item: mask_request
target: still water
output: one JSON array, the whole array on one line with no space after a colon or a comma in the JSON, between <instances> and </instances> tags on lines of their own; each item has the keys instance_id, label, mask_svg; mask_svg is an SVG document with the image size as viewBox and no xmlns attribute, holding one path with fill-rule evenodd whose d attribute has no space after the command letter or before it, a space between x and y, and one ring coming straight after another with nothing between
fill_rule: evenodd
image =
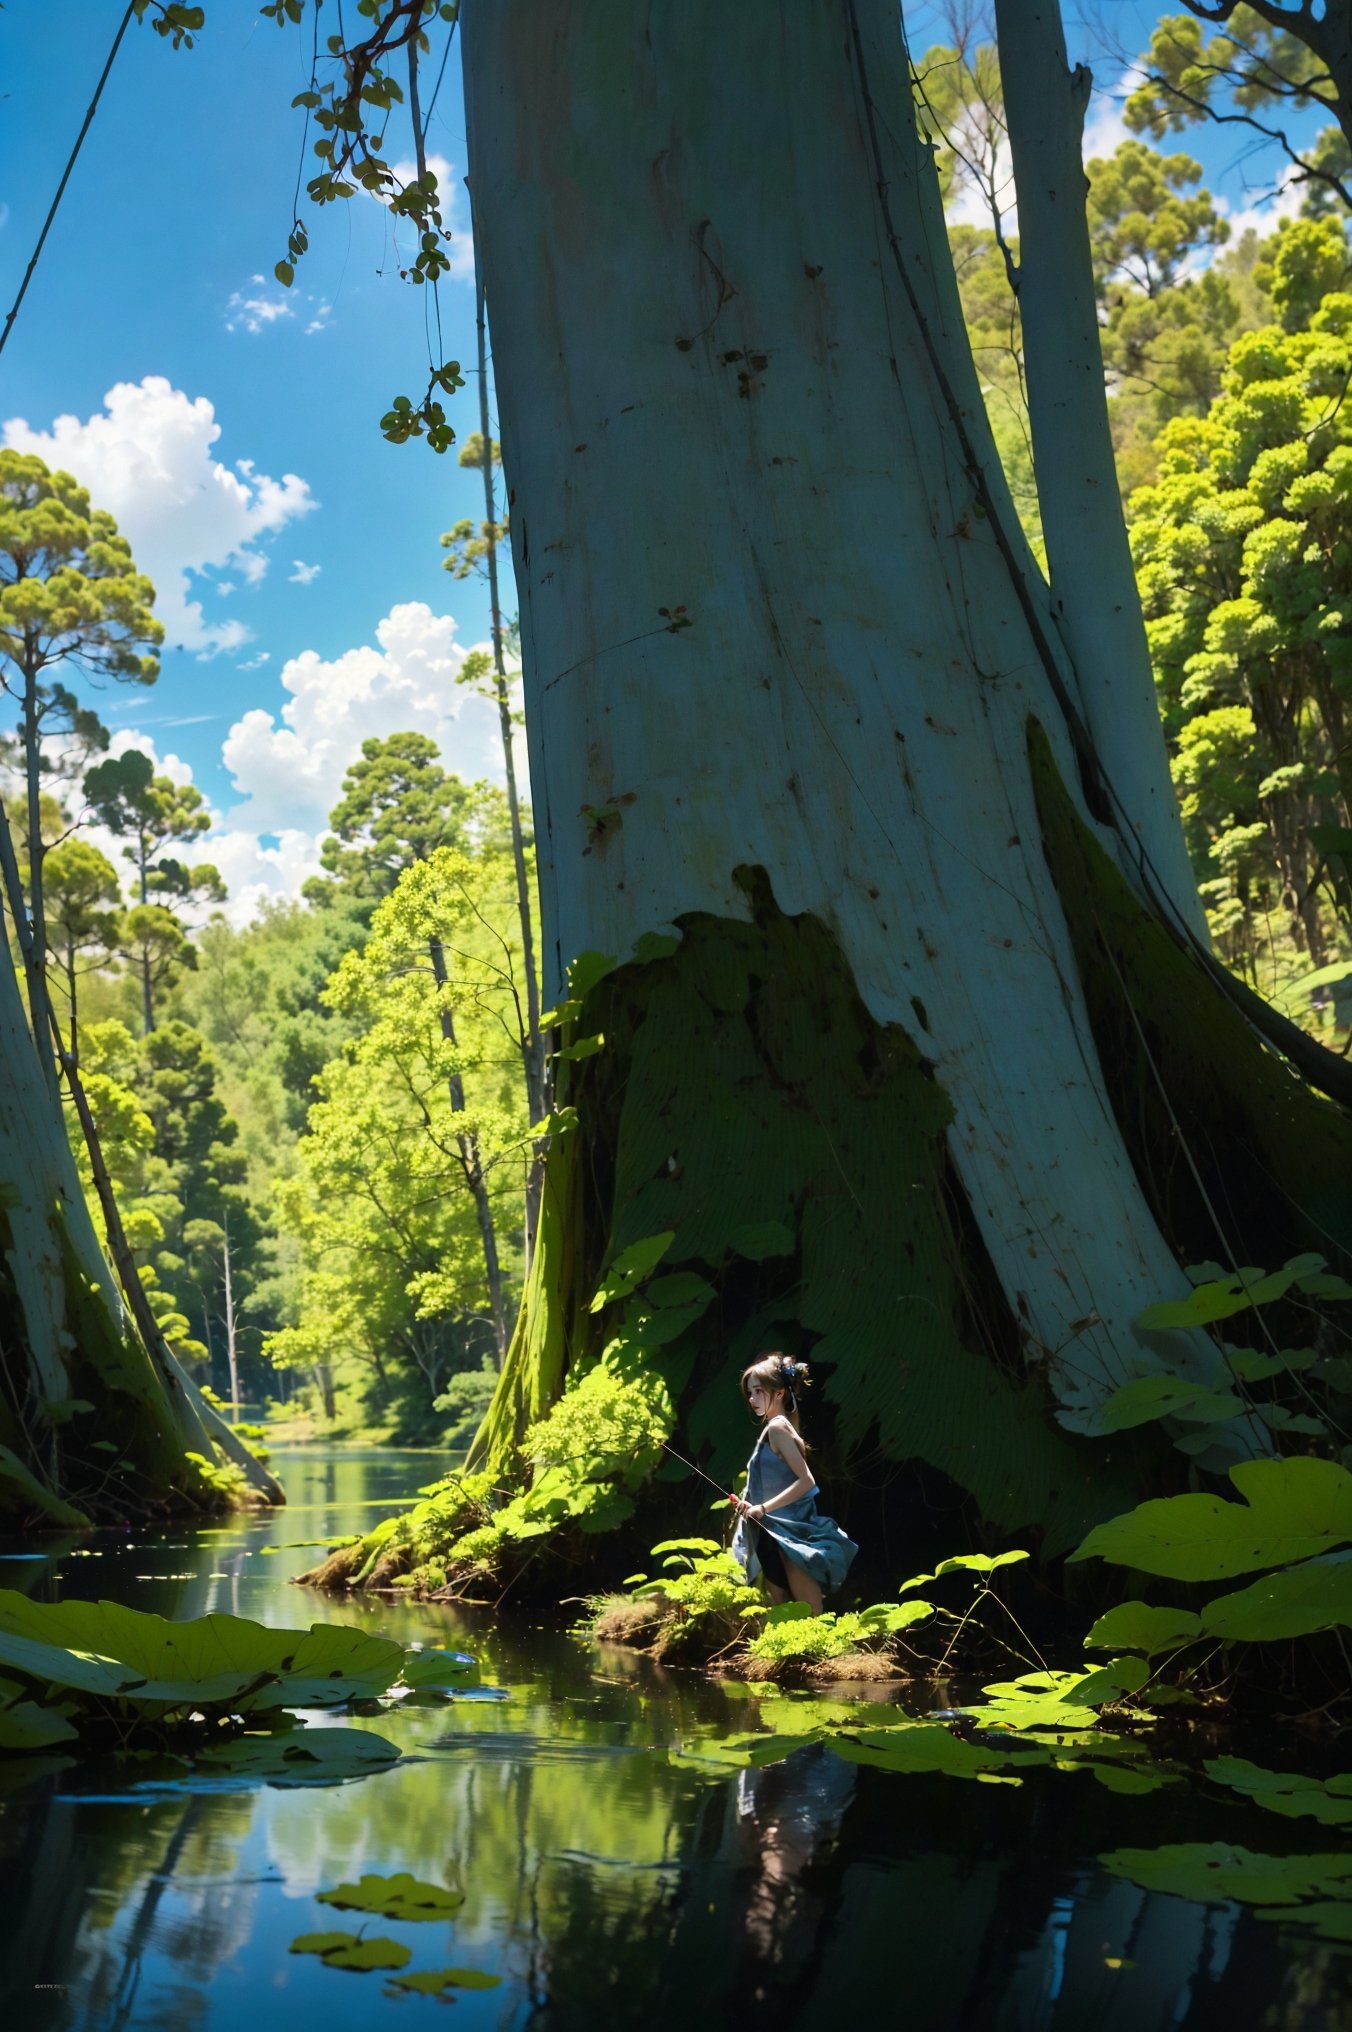
<instances>
[{"instance_id":1,"label":"still water","mask_svg":"<svg viewBox=\"0 0 1352 2032\"><path fill-rule=\"evenodd\" d=\"M1143 1797L1110 1795L1087 1774L1032 1773L1021 1786L899 1775L845 1764L820 1747L758 1772L728 1772L681 1758L695 1736L757 1727L755 1699L547 1629L428 1605L322 1599L286 1585L320 1556L312 1542L370 1527L441 1469L436 1455L306 1449L277 1458L292 1501L284 1513L215 1527L70 1542L43 1559L0 1545L0 1582L44 1598L104 1596L174 1617L224 1610L278 1625L337 1619L479 1656L485 1687L441 1707L404 1708L342 1725L375 1729L406 1753L398 1766L329 1789L257 1787L188 1794L156 1780L138 1760L0 1759L0 2029L8 2032L326 2032L428 2021L444 2008L430 1996L389 1994L382 1973L341 1971L288 1950L297 1935L364 1922L316 1902L317 1892L372 1871L461 1886L465 1901L452 1922L369 1921L366 1931L406 1941L413 1970L455 1967L499 1979L495 1987L455 1991L456 2022L465 2028L664 2028L898 2026L921 2032L1163 2032L1170 2027L1352 2032L1352 1951L1291 1934L1242 1910L1149 1893L1100 1871L1095 1857L1111 1847L1219 1839L1293 1850L1247 1809L1179 1788Z\"/></svg>"}]
</instances>

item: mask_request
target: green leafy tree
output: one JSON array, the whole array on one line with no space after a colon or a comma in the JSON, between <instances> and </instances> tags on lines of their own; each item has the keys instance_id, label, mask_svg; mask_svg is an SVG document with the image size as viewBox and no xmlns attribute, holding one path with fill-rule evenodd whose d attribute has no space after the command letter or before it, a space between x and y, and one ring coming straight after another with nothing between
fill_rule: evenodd
<instances>
[{"instance_id":1,"label":"green leafy tree","mask_svg":"<svg viewBox=\"0 0 1352 2032\"><path fill-rule=\"evenodd\" d=\"M89 495L66 473L50 471L37 456L0 448L0 685L19 706L19 737L26 791L28 896L10 892L9 907L20 932L34 1033L43 1065L51 1066L45 974L47 944L43 877L47 846L41 826L42 777L49 744L58 734L93 738L93 727L65 679L78 672L94 682L153 684L159 669L152 652L163 641L163 628L152 616L153 587L135 568L129 546L108 513L91 509Z\"/></svg>"},{"instance_id":2,"label":"green leafy tree","mask_svg":"<svg viewBox=\"0 0 1352 2032\"><path fill-rule=\"evenodd\" d=\"M80 975L106 967L118 952L122 926L122 899L116 872L105 856L87 840L70 836L49 850L46 860L46 918L49 947L62 973L67 1009L67 1030L70 1052L77 1053L77 986Z\"/></svg>"},{"instance_id":3,"label":"green leafy tree","mask_svg":"<svg viewBox=\"0 0 1352 2032\"><path fill-rule=\"evenodd\" d=\"M166 775L155 775L150 757L133 749L99 763L84 776L84 795L95 818L125 842L123 857L133 868L140 913L129 913L129 942L140 956L132 961L141 979L143 1024L148 1033L154 1026L155 990L168 986L188 960L185 956L186 939L176 946L169 922L169 900L223 902L227 890L212 863L184 864L166 851L175 843L194 839L210 829L211 819L200 791L191 784L179 785Z\"/></svg>"},{"instance_id":4,"label":"green leafy tree","mask_svg":"<svg viewBox=\"0 0 1352 2032\"><path fill-rule=\"evenodd\" d=\"M331 834L321 846L321 862L330 880L307 884L307 896L322 902L341 891L372 907L392 891L405 868L442 848L469 845L495 797L487 785L470 785L443 768L436 743L424 735L410 731L364 740L360 759L346 770L341 798L330 814Z\"/></svg>"},{"instance_id":5,"label":"green leafy tree","mask_svg":"<svg viewBox=\"0 0 1352 2032\"><path fill-rule=\"evenodd\" d=\"M1320 825L1346 828L1352 815L1352 565L1346 531L1352 490L1352 427L1345 418L1344 394L1352 367L1352 294L1327 294L1304 332L1268 327L1240 338L1230 352L1222 395L1205 418L1177 419L1160 433L1160 479L1132 496L1133 540L1163 706L1194 847L1224 929L1251 937L1255 908L1279 901L1292 936L1317 970L1346 939L1351 901L1342 862L1322 856L1315 842ZM1342 237L1336 225L1308 222L1279 236L1274 257L1274 301L1298 296L1314 238Z\"/></svg>"},{"instance_id":6,"label":"green leafy tree","mask_svg":"<svg viewBox=\"0 0 1352 2032\"><path fill-rule=\"evenodd\" d=\"M412 1390L424 1421L451 1374L503 1346L519 1270L521 1193L529 1154L529 1119L519 1073L522 985L510 855L468 857L444 848L409 868L375 915L367 945L343 958L326 993L355 1031L352 1043L321 1075L295 1177L277 1186L279 1220L302 1240L303 1265L297 1318L267 1343L273 1362L309 1367L330 1364L368 1375L374 1403Z\"/></svg>"},{"instance_id":7,"label":"green leafy tree","mask_svg":"<svg viewBox=\"0 0 1352 2032\"><path fill-rule=\"evenodd\" d=\"M195 965L195 955L181 920L162 903L134 904L122 917L120 953L140 982L144 1029L148 1036L155 1029L155 1000L175 984L185 970Z\"/></svg>"},{"instance_id":8,"label":"green leafy tree","mask_svg":"<svg viewBox=\"0 0 1352 2032\"><path fill-rule=\"evenodd\" d=\"M1308 185L1317 209L1352 205L1352 189L1346 174L1352 137L1352 52L1340 7L1290 9L1273 0L1185 0L1189 14L1164 16L1153 31L1142 80L1126 103L1127 126L1157 137L1209 119L1241 124L1279 147L1290 166L1291 179ZM1333 112L1339 125L1321 129L1311 143L1303 141L1297 121L1311 112Z\"/></svg>"}]
</instances>

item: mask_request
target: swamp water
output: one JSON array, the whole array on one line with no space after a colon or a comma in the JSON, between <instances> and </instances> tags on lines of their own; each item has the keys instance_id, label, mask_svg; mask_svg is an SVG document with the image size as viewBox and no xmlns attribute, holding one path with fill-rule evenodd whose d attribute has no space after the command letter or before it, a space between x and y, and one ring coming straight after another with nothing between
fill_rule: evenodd
<instances>
[{"instance_id":1,"label":"swamp water","mask_svg":"<svg viewBox=\"0 0 1352 2032\"><path fill-rule=\"evenodd\" d=\"M706 1755L715 1739L791 1730L795 1701L727 1688L550 1630L431 1605L320 1597L285 1585L319 1556L312 1542L370 1527L441 1469L438 1455L307 1449L277 1460L292 1501L284 1512L210 1528L99 1536L41 1554L0 1543L0 1583L44 1599L104 1597L176 1618L224 1610L278 1626L342 1620L403 1640L474 1652L485 1684L450 1701L312 1721L377 1732L405 1753L397 1765L339 1785L282 1788L223 1773L189 1790L161 1759L0 1758L0 2029L15 2032L344 2032L436 2017L435 1998L387 1989L387 1973L336 1968L290 1948L297 1936L339 1929L400 1940L412 1951L403 1974L454 1967L465 1980L449 1992L461 2026L692 2029L880 2024L920 2032L1161 2032L1167 2027L1352 2032L1352 1950L1233 1902L1201 1902L1145 1888L1099 1863L1107 1851L1221 1841L1273 1856L1336 1849L1348 1830L1282 1818L1188 1781L1144 1793L1114 1789L1092 1770L1030 1770L1021 1782L904 1774L848 1763L819 1745L758 1769L724 1769ZM464 1892L454 1918L415 1922L334 1910L316 1894L367 1874L401 1872Z\"/></svg>"}]
</instances>

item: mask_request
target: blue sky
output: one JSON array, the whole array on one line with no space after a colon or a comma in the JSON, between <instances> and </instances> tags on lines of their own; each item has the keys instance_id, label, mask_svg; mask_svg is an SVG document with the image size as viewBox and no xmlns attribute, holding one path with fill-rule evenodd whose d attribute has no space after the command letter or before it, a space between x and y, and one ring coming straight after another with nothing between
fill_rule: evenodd
<instances>
[{"instance_id":1,"label":"blue sky","mask_svg":"<svg viewBox=\"0 0 1352 2032\"><path fill-rule=\"evenodd\" d=\"M312 245L288 294L271 277L285 244L301 152L302 117L289 102L309 82L309 32L259 19L256 0L207 0L207 25L193 50L174 51L146 25L129 30L0 368L0 424L7 439L68 467L115 513L156 585L171 639L154 692L103 696L107 722L198 783L220 819L210 844L243 912L262 892L293 890L315 862L315 838L363 736L415 725L440 740L448 765L470 776L500 772L494 715L453 683L463 650L486 636L486 600L478 582L455 582L441 569L440 531L482 510L481 477L419 444L387 446L377 420L397 392L418 396L426 384L425 292L401 284L388 214L364 196L317 215L301 193ZM120 18L123 0L63 0L54 34L52 0L9 0L0 16L0 57L8 88L0 131L0 296L9 307ZM440 290L445 355L473 364L472 266L458 54L453 48L427 137L443 173L458 274ZM1217 131L1177 142L1203 159L1211 185L1238 215L1276 179L1276 166ZM1090 145L1107 149L1120 131L1120 78L1099 53ZM1158 10L1134 0L1104 0L1099 12L1125 45L1141 47ZM461 438L478 426L473 374L452 408ZM1073 54L1089 54L1094 38L1068 9ZM408 158L412 146L391 127L387 155ZM923 49L930 23L919 17L912 38ZM437 27L432 75L446 34Z\"/></svg>"}]
</instances>

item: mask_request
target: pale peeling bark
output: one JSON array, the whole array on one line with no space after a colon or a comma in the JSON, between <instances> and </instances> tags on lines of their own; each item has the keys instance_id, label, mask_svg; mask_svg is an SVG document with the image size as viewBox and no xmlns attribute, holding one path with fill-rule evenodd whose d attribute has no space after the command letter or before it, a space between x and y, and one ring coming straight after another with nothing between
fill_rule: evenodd
<instances>
[{"instance_id":1,"label":"pale peeling bark","mask_svg":"<svg viewBox=\"0 0 1352 2032\"><path fill-rule=\"evenodd\" d=\"M1046 1358L1065 1423L1087 1429L1102 1398L1135 1374L1160 1367L1222 1381L1219 1352L1201 1337L1143 1335L1133 1322L1147 1304L1187 1288L1138 1186L1105 1094L1065 925L1041 847L1025 748L1030 715L1053 735L1067 782L1076 775L1041 593L1002 490L962 327L932 163L916 140L895 10L883 0L634 9L589 0L472 0L463 14L471 151L510 485L548 960L557 992L566 962L586 949L624 955L638 934L693 911L745 918L737 867L764 867L781 911L813 914L833 931L871 1015L906 1030L951 1102L950 1155L1031 1358Z\"/></svg>"},{"instance_id":2,"label":"pale peeling bark","mask_svg":"<svg viewBox=\"0 0 1352 2032\"><path fill-rule=\"evenodd\" d=\"M1092 79L1085 67L1068 67L1058 0L996 0L1002 80L1018 201L1019 231L1018 290L1034 464L1054 615L1077 673L1077 695L1126 839L1139 842L1143 879L1203 943L1210 938L1188 858L1169 771L1149 652L1119 495L1107 409L1087 219L1081 144Z\"/></svg>"}]
</instances>

